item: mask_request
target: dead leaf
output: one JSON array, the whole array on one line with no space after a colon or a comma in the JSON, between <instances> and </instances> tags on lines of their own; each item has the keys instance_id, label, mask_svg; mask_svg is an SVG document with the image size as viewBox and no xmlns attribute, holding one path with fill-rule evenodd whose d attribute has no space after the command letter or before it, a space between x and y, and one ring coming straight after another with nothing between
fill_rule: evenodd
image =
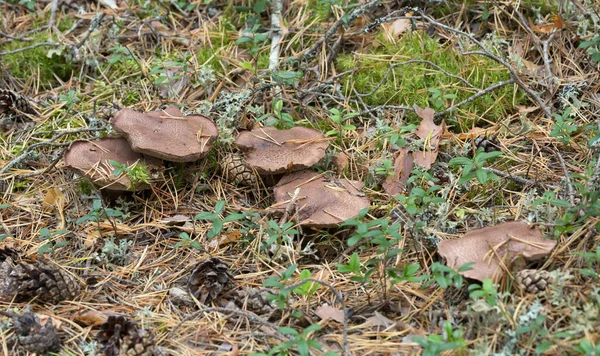
<instances>
[{"instance_id":1,"label":"dead leaf","mask_svg":"<svg viewBox=\"0 0 600 356\"><path fill-rule=\"evenodd\" d=\"M66 225L64 214L64 208L66 204L66 198L60 189L56 188L50 188L47 193L42 204L44 211L50 211L55 206L60 217L61 221L60 229L64 229Z\"/></svg>"},{"instance_id":2,"label":"dead leaf","mask_svg":"<svg viewBox=\"0 0 600 356\"><path fill-rule=\"evenodd\" d=\"M397 325L398 325L395 321L388 318L379 312L375 311L374 315L368 318L362 326L366 326L371 328L379 332L386 330L390 330L392 329L397 330Z\"/></svg>"},{"instance_id":3,"label":"dead leaf","mask_svg":"<svg viewBox=\"0 0 600 356\"><path fill-rule=\"evenodd\" d=\"M338 175L341 175L346 167L347 167L349 162L348 156L345 152L340 152L333 158L332 162L335 167L336 167L336 171Z\"/></svg>"},{"instance_id":4,"label":"dead leaf","mask_svg":"<svg viewBox=\"0 0 600 356\"><path fill-rule=\"evenodd\" d=\"M406 148L401 148L396 154L394 161L394 176L388 176L382 186L386 192L388 194L393 196L398 194L406 189L406 183L414 166L414 160L413 155L410 154Z\"/></svg>"},{"instance_id":5,"label":"dead leaf","mask_svg":"<svg viewBox=\"0 0 600 356\"><path fill-rule=\"evenodd\" d=\"M339 323L343 323L344 321L344 313L343 311L329 305L329 304L325 303L320 306L320 307L316 309L315 314L318 316L322 319L330 319L335 321Z\"/></svg>"},{"instance_id":6,"label":"dead leaf","mask_svg":"<svg viewBox=\"0 0 600 356\"><path fill-rule=\"evenodd\" d=\"M438 153L439 144L442 136L446 130L446 126L444 121L442 121L441 125L436 125L434 121L434 116L435 112L433 109L429 108L422 109L416 105L414 106L416 114L423 119L422 120L416 132L417 136L425 141L425 146L423 151L413 153L415 163L425 167L426 169L430 169L432 164L434 163L437 157Z\"/></svg>"},{"instance_id":7,"label":"dead leaf","mask_svg":"<svg viewBox=\"0 0 600 356\"><path fill-rule=\"evenodd\" d=\"M525 222L514 221L470 231L460 238L452 240L443 240L438 247L438 253L445 258L448 266L457 269L466 263L473 262L472 270L461 272L463 276L481 281L487 278L491 278L495 281L499 280L510 266L522 256L526 260L536 260L548 256L556 244L556 241L544 238L542 232L535 228L531 229Z\"/></svg>"},{"instance_id":8,"label":"dead leaf","mask_svg":"<svg viewBox=\"0 0 600 356\"><path fill-rule=\"evenodd\" d=\"M88 326L96 326L100 325L104 323L108 320L108 315L102 312L94 310L88 310L78 314L74 316L74 321L81 324Z\"/></svg>"},{"instance_id":9,"label":"dead leaf","mask_svg":"<svg viewBox=\"0 0 600 356\"><path fill-rule=\"evenodd\" d=\"M544 25L535 25L529 18L529 24L532 30L539 33L547 34L551 33L556 29L564 28L565 24L562 18L559 14L556 14L551 16L550 21L552 21L548 24Z\"/></svg>"},{"instance_id":10,"label":"dead leaf","mask_svg":"<svg viewBox=\"0 0 600 356\"><path fill-rule=\"evenodd\" d=\"M214 248L221 247L221 246L236 242L240 240L242 236L241 232L239 230L235 229L235 230L230 231L226 234L221 236L217 239L213 239L209 244L209 247Z\"/></svg>"}]
</instances>

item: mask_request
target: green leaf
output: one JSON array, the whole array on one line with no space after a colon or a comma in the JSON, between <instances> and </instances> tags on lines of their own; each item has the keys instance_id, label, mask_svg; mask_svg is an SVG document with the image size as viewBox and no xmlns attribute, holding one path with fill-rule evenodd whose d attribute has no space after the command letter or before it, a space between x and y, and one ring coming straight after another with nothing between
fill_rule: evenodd
<instances>
[{"instance_id":1,"label":"green leaf","mask_svg":"<svg viewBox=\"0 0 600 356\"><path fill-rule=\"evenodd\" d=\"M297 347L298 351L301 356L308 356L310 353L310 349L308 344L306 340L304 339L299 339L297 342Z\"/></svg>"},{"instance_id":2,"label":"green leaf","mask_svg":"<svg viewBox=\"0 0 600 356\"><path fill-rule=\"evenodd\" d=\"M47 243L43 245L38 249L38 254L43 254L47 252L51 247L52 246L51 243Z\"/></svg>"},{"instance_id":3,"label":"green leaf","mask_svg":"<svg viewBox=\"0 0 600 356\"><path fill-rule=\"evenodd\" d=\"M473 163L471 159L464 157L458 157L451 159L449 162L450 165L466 165L471 164Z\"/></svg>"},{"instance_id":4,"label":"green leaf","mask_svg":"<svg viewBox=\"0 0 600 356\"><path fill-rule=\"evenodd\" d=\"M486 171L482 169L479 169L475 171L475 176L476 174L477 179L481 184L485 184L487 180L488 176L487 172Z\"/></svg>"},{"instance_id":5,"label":"green leaf","mask_svg":"<svg viewBox=\"0 0 600 356\"><path fill-rule=\"evenodd\" d=\"M10 207L10 204L0 204L0 209L4 209Z\"/></svg>"}]
</instances>

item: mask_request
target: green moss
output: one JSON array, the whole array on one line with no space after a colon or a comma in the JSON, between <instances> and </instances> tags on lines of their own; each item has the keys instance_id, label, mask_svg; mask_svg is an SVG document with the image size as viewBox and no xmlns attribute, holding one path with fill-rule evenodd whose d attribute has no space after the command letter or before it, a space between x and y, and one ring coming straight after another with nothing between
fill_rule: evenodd
<instances>
[{"instance_id":1,"label":"green moss","mask_svg":"<svg viewBox=\"0 0 600 356\"><path fill-rule=\"evenodd\" d=\"M85 195L90 195L92 194L94 190L94 186L93 185L89 180L85 179L80 179L78 182L78 188L81 193Z\"/></svg>"},{"instance_id":2,"label":"green moss","mask_svg":"<svg viewBox=\"0 0 600 356\"><path fill-rule=\"evenodd\" d=\"M485 88L495 83L509 79L509 73L504 67L489 59L479 56L463 56L451 47L440 44L434 39L419 33L406 33L395 45L379 37L380 46L371 50L369 54L347 54L339 56L336 64L339 72L356 68L360 69L354 75L345 79L344 88L346 94L351 95L353 86L359 93L366 94L375 91L362 99L369 105L402 105L411 107L416 104L422 107L428 106L440 111L473 95L478 90L469 87L457 79L450 77L428 64L414 63L397 66L385 77L391 65L411 60L426 60L434 63L447 72L461 77L467 80L477 88ZM521 91L514 92L514 86L506 86L494 92L481 97L461 107L458 113L472 118L482 116L494 121L510 112L514 104L521 104L526 98ZM439 91L444 96L448 95L457 97L438 101L430 89ZM469 127L472 122L464 122L465 118L461 124ZM381 83L380 88L374 90Z\"/></svg>"},{"instance_id":3,"label":"green moss","mask_svg":"<svg viewBox=\"0 0 600 356\"><path fill-rule=\"evenodd\" d=\"M212 69L215 73L219 73L223 74L223 68L220 63L219 59L216 55L216 49L208 47L201 47L197 52L197 60L199 64L205 65Z\"/></svg>"},{"instance_id":4,"label":"green moss","mask_svg":"<svg viewBox=\"0 0 600 356\"><path fill-rule=\"evenodd\" d=\"M47 47L43 46L12 54L3 56L0 65L4 66L11 74L12 76L22 80L39 77L40 83L43 87L49 86L56 81L55 76L64 81L69 81L74 69L72 62L65 57L66 51L61 52L59 47ZM1 47L0 50L5 51L10 51L34 45L38 43L55 41L43 32L32 36L32 41L28 42L12 41Z\"/></svg>"}]
</instances>

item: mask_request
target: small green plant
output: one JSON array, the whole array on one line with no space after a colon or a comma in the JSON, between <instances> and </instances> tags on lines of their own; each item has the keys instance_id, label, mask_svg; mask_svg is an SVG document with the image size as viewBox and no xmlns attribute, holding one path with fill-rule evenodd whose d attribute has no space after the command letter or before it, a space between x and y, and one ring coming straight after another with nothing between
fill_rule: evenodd
<instances>
[{"instance_id":1,"label":"small green plant","mask_svg":"<svg viewBox=\"0 0 600 356\"><path fill-rule=\"evenodd\" d=\"M579 344L574 347L574 350L586 356L596 356L600 355L600 342L599 344L595 344L591 341L588 339L582 339Z\"/></svg>"},{"instance_id":2,"label":"small green plant","mask_svg":"<svg viewBox=\"0 0 600 356\"><path fill-rule=\"evenodd\" d=\"M431 266L432 277L423 284L426 286L436 282L441 288L445 289L453 285L456 288L461 288L464 282L464 279L461 273L472 269L474 262L470 262L460 266L458 270L454 270L454 269L448 266L442 264L438 262L434 262Z\"/></svg>"},{"instance_id":3,"label":"small green plant","mask_svg":"<svg viewBox=\"0 0 600 356\"><path fill-rule=\"evenodd\" d=\"M95 199L92 204L92 206L89 213L83 216L76 220L76 224L79 225L86 222L90 221L91 222L95 222L99 223L101 219L106 218L118 217L122 217L123 213L119 210L108 208L105 209L100 199Z\"/></svg>"},{"instance_id":4,"label":"small green plant","mask_svg":"<svg viewBox=\"0 0 600 356\"><path fill-rule=\"evenodd\" d=\"M443 198L435 196L435 192L439 191L441 188L441 186L435 185L430 187L426 190L420 187L416 187L412 188L408 196L398 195L396 198L404 207L409 214L414 215L418 213L423 211L425 207L432 203L438 203L446 201Z\"/></svg>"},{"instance_id":5,"label":"small green plant","mask_svg":"<svg viewBox=\"0 0 600 356\"><path fill-rule=\"evenodd\" d=\"M578 47L579 48L587 49L587 53L591 55L591 59L596 62L600 62L600 35L597 35L588 41L585 41L581 43Z\"/></svg>"},{"instance_id":6,"label":"small green plant","mask_svg":"<svg viewBox=\"0 0 600 356\"><path fill-rule=\"evenodd\" d=\"M133 241L125 239L121 239L117 245L112 237L104 241L105 243L101 250L100 258L110 263L118 265L124 265L127 260L127 252L129 247L133 245Z\"/></svg>"},{"instance_id":7,"label":"small green plant","mask_svg":"<svg viewBox=\"0 0 600 356\"><path fill-rule=\"evenodd\" d=\"M174 245L174 248L190 248L190 247L195 249L201 251L203 250L201 245L200 245L199 241L195 240L192 240L188 233L184 232L183 232L178 235L181 240Z\"/></svg>"},{"instance_id":8,"label":"small green plant","mask_svg":"<svg viewBox=\"0 0 600 356\"><path fill-rule=\"evenodd\" d=\"M258 122L267 119L265 123L270 126L276 126L281 129L289 129L294 127L295 125L293 117L288 113L283 111L283 101L280 99L273 101L272 107L273 111L273 114L265 114L258 118Z\"/></svg>"},{"instance_id":9,"label":"small green plant","mask_svg":"<svg viewBox=\"0 0 600 356\"><path fill-rule=\"evenodd\" d=\"M269 236L269 239L263 243L262 248L264 249L268 248L274 244L281 246L284 239L291 240L294 236L299 234L298 230L293 228L294 224L293 222L288 222L280 226L277 222L273 220L269 220L265 229L266 234Z\"/></svg>"},{"instance_id":10,"label":"small green plant","mask_svg":"<svg viewBox=\"0 0 600 356\"><path fill-rule=\"evenodd\" d=\"M60 103L65 103L67 106L69 110L73 109L74 105L79 102L80 102L80 100L74 90L70 90L65 94L60 94L58 98Z\"/></svg>"},{"instance_id":11,"label":"small green plant","mask_svg":"<svg viewBox=\"0 0 600 356\"><path fill-rule=\"evenodd\" d=\"M485 163L503 154L501 151L487 152L480 148L472 159L465 157L458 157L454 158L449 161L449 165L456 165L464 167L463 168L462 174L457 184L463 184L470 181L475 178L483 185L487 183L489 180L494 181L499 180L498 176L491 172L487 172L484 168Z\"/></svg>"},{"instance_id":12,"label":"small green plant","mask_svg":"<svg viewBox=\"0 0 600 356\"><path fill-rule=\"evenodd\" d=\"M368 268L362 264L359 257L357 253L353 253L350 258L347 264L336 264L336 267L340 273L344 273L345 274L350 273L354 275L350 277L350 280L360 283L365 283L369 281L371 275L375 270L375 268Z\"/></svg>"},{"instance_id":13,"label":"small green plant","mask_svg":"<svg viewBox=\"0 0 600 356\"><path fill-rule=\"evenodd\" d=\"M580 272L582 274L590 277L597 280L600 276L600 246L596 246L596 251L592 252L582 252L578 251L573 253L574 254L583 257L586 268L581 269Z\"/></svg>"},{"instance_id":14,"label":"small green plant","mask_svg":"<svg viewBox=\"0 0 600 356\"><path fill-rule=\"evenodd\" d=\"M225 205L225 201L218 201L215 206L214 213L207 212L203 212L198 214L193 218L196 220L207 220L212 222L212 226L207 235L208 238L211 239L219 235L223 229L225 223L239 220L243 219L247 215L239 213L235 214L230 214L224 218L221 218L220 214L223 212Z\"/></svg>"},{"instance_id":15,"label":"small green plant","mask_svg":"<svg viewBox=\"0 0 600 356\"><path fill-rule=\"evenodd\" d=\"M136 56L131 50L126 47L122 46L121 44L117 44L116 46L109 48L109 52L112 53L109 59L109 63L112 64L124 62L137 60Z\"/></svg>"},{"instance_id":16,"label":"small green plant","mask_svg":"<svg viewBox=\"0 0 600 356\"><path fill-rule=\"evenodd\" d=\"M413 338L423 349L423 356L435 356L439 355L444 351L462 348L466 346L466 342L463 337L463 332L459 329L453 330L451 323L449 321L445 321L443 325L444 329L444 335L440 335L436 334L430 335L426 338L423 336L417 336Z\"/></svg>"},{"instance_id":17,"label":"small green plant","mask_svg":"<svg viewBox=\"0 0 600 356\"><path fill-rule=\"evenodd\" d=\"M39 232L39 239L47 242L38 249L38 254L43 254L49 252L53 254L56 249L65 246L70 243L67 241L54 242L54 238L58 236L66 234L68 231L64 229L59 230L52 232L47 228L42 228Z\"/></svg>"},{"instance_id":18,"label":"small green plant","mask_svg":"<svg viewBox=\"0 0 600 356\"><path fill-rule=\"evenodd\" d=\"M571 135L579 129L574 119L570 117L571 108L567 108L562 115L557 114L553 114L553 116L556 120L552 127L550 134L551 137L557 137L559 142L567 146L572 140Z\"/></svg>"},{"instance_id":19,"label":"small green plant","mask_svg":"<svg viewBox=\"0 0 600 356\"><path fill-rule=\"evenodd\" d=\"M243 44L248 49L248 53L253 57L257 56L261 50L265 42L268 38L268 32L259 32L262 26L259 24L254 24L250 29L243 33L243 36L236 40L235 44Z\"/></svg>"},{"instance_id":20,"label":"small green plant","mask_svg":"<svg viewBox=\"0 0 600 356\"><path fill-rule=\"evenodd\" d=\"M394 176L394 170L395 170L393 162L391 159L383 159L375 169L375 174L380 176L389 177Z\"/></svg>"},{"instance_id":21,"label":"small green plant","mask_svg":"<svg viewBox=\"0 0 600 356\"><path fill-rule=\"evenodd\" d=\"M451 105L452 104L448 105L448 100L452 100L457 98L457 94L445 94L440 90L436 88L431 88L427 90L430 94L430 102L433 108L438 111L442 110Z\"/></svg>"},{"instance_id":22,"label":"small green plant","mask_svg":"<svg viewBox=\"0 0 600 356\"><path fill-rule=\"evenodd\" d=\"M115 167L113 174L116 178L123 174L128 178L133 189L141 184L150 184L150 175L147 167L145 164L138 161L131 165L132 166L127 166L114 160L109 160L110 164Z\"/></svg>"},{"instance_id":23,"label":"small green plant","mask_svg":"<svg viewBox=\"0 0 600 356\"><path fill-rule=\"evenodd\" d=\"M336 136L338 139L338 144L342 143L344 135L346 131L351 131L356 130L356 126L350 123L347 123L347 121L357 116L359 113L351 112L341 111L335 108L328 109L330 113L329 117L333 124L334 128L326 132L326 136Z\"/></svg>"},{"instance_id":24,"label":"small green plant","mask_svg":"<svg viewBox=\"0 0 600 356\"><path fill-rule=\"evenodd\" d=\"M489 278L485 278L481 285L476 283L469 286L468 289L470 293L469 295L471 299L477 299L481 298L485 299L486 303L491 306L495 306L497 303L497 286L493 284L492 280Z\"/></svg>"},{"instance_id":25,"label":"small green plant","mask_svg":"<svg viewBox=\"0 0 600 356\"><path fill-rule=\"evenodd\" d=\"M291 339L278 345L271 349L267 354L263 353L255 353L251 356L286 356L292 354L291 351L295 349L300 356L307 356L311 355L311 348L317 350L322 350L322 346L320 342L311 339L311 334L321 329L320 324L312 324L307 327L300 333L293 328L285 327L278 328L278 332L285 335L289 335ZM324 354L328 356L338 355L329 351Z\"/></svg>"}]
</instances>

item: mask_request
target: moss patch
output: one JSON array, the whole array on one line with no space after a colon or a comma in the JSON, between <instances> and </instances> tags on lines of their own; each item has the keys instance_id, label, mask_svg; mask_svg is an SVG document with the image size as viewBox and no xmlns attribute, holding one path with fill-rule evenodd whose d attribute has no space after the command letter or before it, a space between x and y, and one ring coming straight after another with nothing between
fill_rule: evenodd
<instances>
[{"instance_id":1,"label":"moss patch","mask_svg":"<svg viewBox=\"0 0 600 356\"><path fill-rule=\"evenodd\" d=\"M73 64L60 52L60 47L46 47L42 46L2 57L1 64L10 72L12 76L22 80L26 80L30 78L39 76L40 84L44 87L48 86L56 81L55 75L63 81L68 81L74 70ZM31 36L32 42L11 41L1 48L2 51L11 51L30 46L40 43L54 41L44 33ZM49 52L51 50L55 51Z\"/></svg>"},{"instance_id":2,"label":"moss patch","mask_svg":"<svg viewBox=\"0 0 600 356\"><path fill-rule=\"evenodd\" d=\"M356 73L344 81L344 90L350 96L352 87L362 94L374 93L363 98L368 105L403 105L412 107L415 103L422 107L428 106L440 111L471 96L479 90L495 83L509 79L509 72L496 62L482 56L464 56L448 45L443 45L427 35L416 33L406 34L394 44L386 41L381 34L378 46L372 46L369 53L354 53L339 56L336 64L339 72L359 68ZM470 114L471 120L473 116L482 117L492 121L509 113L515 104L521 104L526 98L520 90L515 92L514 86L506 86L461 107L458 113ZM398 65L385 77L391 65L405 62L411 60L427 60L437 65L448 73L464 78L478 89L471 88L459 80L449 76L429 64L417 63Z\"/></svg>"}]
</instances>

